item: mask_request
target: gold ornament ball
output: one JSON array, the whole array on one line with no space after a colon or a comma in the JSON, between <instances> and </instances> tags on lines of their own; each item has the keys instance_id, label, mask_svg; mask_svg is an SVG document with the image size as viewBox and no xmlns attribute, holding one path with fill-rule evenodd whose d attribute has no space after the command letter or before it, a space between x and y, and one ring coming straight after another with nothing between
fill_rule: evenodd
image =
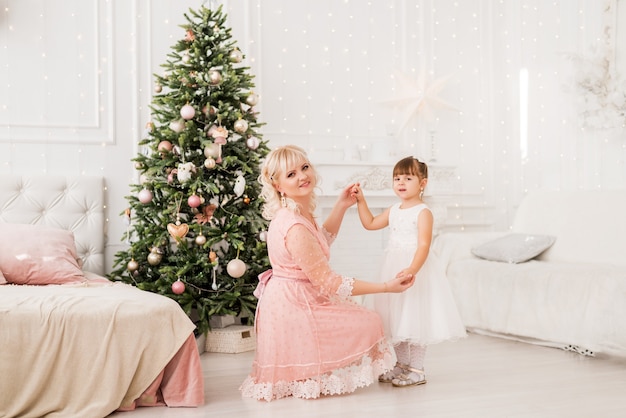
<instances>
[{"instance_id":1,"label":"gold ornament ball","mask_svg":"<svg viewBox=\"0 0 626 418\"><path fill-rule=\"evenodd\" d=\"M239 133L243 133L247 131L248 127L248 122L243 119L239 119L234 123L234 127L235 131Z\"/></svg>"},{"instance_id":2,"label":"gold ornament ball","mask_svg":"<svg viewBox=\"0 0 626 418\"><path fill-rule=\"evenodd\" d=\"M132 272L133 272L137 270L139 266L137 261L133 259L132 259L128 262L127 267L127 269Z\"/></svg>"},{"instance_id":3,"label":"gold ornament ball","mask_svg":"<svg viewBox=\"0 0 626 418\"><path fill-rule=\"evenodd\" d=\"M238 49L235 49L231 51L229 55L229 60L230 58L231 62L238 63L242 61L243 57L243 56L242 52Z\"/></svg>"},{"instance_id":4,"label":"gold ornament ball","mask_svg":"<svg viewBox=\"0 0 626 418\"><path fill-rule=\"evenodd\" d=\"M227 271L230 276L234 278L237 278L242 277L246 270L246 266L244 262L239 259L232 259L227 265Z\"/></svg>"},{"instance_id":5,"label":"gold ornament ball","mask_svg":"<svg viewBox=\"0 0 626 418\"><path fill-rule=\"evenodd\" d=\"M246 99L246 103L250 106L254 106L258 103L259 97L257 94L253 93L251 93Z\"/></svg>"},{"instance_id":6,"label":"gold ornament ball","mask_svg":"<svg viewBox=\"0 0 626 418\"><path fill-rule=\"evenodd\" d=\"M162 256L160 254L153 252L152 252L148 255L147 259L149 264L153 266L155 266L159 264L162 260Z\"/></svg>"},{"instance_id":7,"label":"gold ornament ball","mask_svg":"<svg viewBox=\"0 0 626 418\"><path fill-rule=\"evenodd\" d=\"M212 169L216 166L216 162L214 158L210 157L206 159L205 158L204 167L208 169Z\"/></svg>"},{"instance_id":8,"label":"gold ornament ball","mask_svg":"<svg viewBox=\"0 0 626 418\"><path fill-rule=\"evenodd\" d=\"M216 70L210 70L209 73L209 80L211 84L215 85L220 84L222 80L222 76L220 72Z\"/></svg>"}]
</instances>

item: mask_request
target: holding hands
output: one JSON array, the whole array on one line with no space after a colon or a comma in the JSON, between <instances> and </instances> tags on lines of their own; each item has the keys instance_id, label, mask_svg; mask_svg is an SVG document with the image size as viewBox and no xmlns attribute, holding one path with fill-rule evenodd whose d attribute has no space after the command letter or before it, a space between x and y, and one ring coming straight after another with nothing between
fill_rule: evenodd
<instances>
[{"instance_id":1,"label":"holding hands","mask_svg":"<svg viewBox=\"0 0 626 418\"><path fill-rule=\"evenodd\" d=\"M404 273L400 272L394 279L385 282L385 292L395 293L399 293L403 292L409 288L414 284L415 280L415 276L410 273Z\"/></svg>"}]
</instances>

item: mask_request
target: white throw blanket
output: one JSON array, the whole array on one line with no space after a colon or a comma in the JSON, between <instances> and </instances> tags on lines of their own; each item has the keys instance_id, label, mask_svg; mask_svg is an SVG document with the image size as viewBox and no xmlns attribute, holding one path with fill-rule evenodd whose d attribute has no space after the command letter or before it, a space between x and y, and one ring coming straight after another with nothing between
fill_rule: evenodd
<instances>
[{"instance_id":1,"label":"white throw blanket","mask_svg":"<svg viewBox=\"0 0 626 418\"><path fill-rule=\"evenodd\" d=\"M90 282L78 285L52 285L46 286L0 285L0 417L104 417L121 406L131 404L156 378L194 330L194 325L176 302L164 296L139 290L126 284Z\"/></svg>"}]
</instances>

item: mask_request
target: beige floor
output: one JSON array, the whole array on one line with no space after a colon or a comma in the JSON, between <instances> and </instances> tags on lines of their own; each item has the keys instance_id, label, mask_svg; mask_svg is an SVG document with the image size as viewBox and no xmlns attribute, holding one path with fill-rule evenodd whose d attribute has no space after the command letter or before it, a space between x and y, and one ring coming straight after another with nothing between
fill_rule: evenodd
<instances>
[{"instance_id":1,"label":"beige floor","mask_svg":"<svg viewBox=\"0 0 626 418\"><path fill-rule=\"evenodd\" d=\"M199 408L143 408L130 412L112 414L116 418L172 418L223 417L242 418L375 417L382 418L405 417L595 417L626 417L626 359L600 357L592 358L561 350L473 334L468 339L431 346L426 358L427 384L408 388L395 388L388 384L374 384L349 395L325 397L316 400L282 399L269 403L241 398L238 387L248 373L253 356L252 352L237 354L203 353L202 360L205 377L206 404Z\"/></svg>"}]
</instances>

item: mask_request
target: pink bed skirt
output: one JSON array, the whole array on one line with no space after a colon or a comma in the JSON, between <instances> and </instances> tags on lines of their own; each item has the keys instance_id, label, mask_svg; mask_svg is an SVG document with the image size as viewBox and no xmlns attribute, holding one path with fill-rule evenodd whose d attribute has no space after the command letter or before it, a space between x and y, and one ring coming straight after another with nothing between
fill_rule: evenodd
<instances>
[{"instance_id":1,"label":"pink bed skirt","mask_svg":"<svg viewBox=\"0 0 626 418\"><path fill-rule=\"evenodd\" d=\"M192 333L176 354L147 389L130 405L125 405L119 408L118 411L130 411L138 407L157 406L180 407L196 407L204 404L204 382L196 340Z\"/></svg>"}]
</instances>

